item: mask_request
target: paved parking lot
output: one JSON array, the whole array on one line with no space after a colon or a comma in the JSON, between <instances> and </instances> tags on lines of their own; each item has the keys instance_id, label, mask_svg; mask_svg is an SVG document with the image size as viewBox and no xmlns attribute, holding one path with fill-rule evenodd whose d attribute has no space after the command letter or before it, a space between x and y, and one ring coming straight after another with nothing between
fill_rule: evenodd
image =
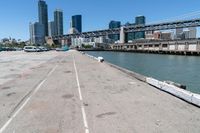
<instances>
[{"instance_id":1,"label":"paved parking lot","mask_svg":"<svg viewBox=\"0 0 200 133\"><path fill-rule=\"evenodd\" d=\"M0 81L0 133L90 133L156 133L200 133L200 109L170 95L160 91L155 88L132 77L104 63L100 63L81 54L75 51L59 52L30 53L16 52L0 53Z\"/></svg>"}]
</instances>

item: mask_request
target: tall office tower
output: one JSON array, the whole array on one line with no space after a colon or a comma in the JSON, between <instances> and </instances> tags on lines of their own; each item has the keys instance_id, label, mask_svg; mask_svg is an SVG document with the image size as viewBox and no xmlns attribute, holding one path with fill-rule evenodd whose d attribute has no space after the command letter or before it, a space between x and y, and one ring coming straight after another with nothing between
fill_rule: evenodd
<instances>
[{"instance_id":1,"label":"tall office tower","mask_svg":"<svg viewBox=\"0 0 200 133\"><path fill-rule=\"evenodd\" d=\"M119 21L110 21L109 25L109 29L120 28L121 26L121 22Z\"/></svg>"},{"instance_id":2,"label":"tall office tower","mask_svg":"<svg viewBox=\"0 0 200 133\"><path fill-rule=\"evenodd\" d=\"M54 10L54 15L55 29L55 34L58 35L63 35L63 11L58 9L55 11Z\"/></svg>"},{"instance_id":3,"label":"tall office tower","mask_svg":"<svg viewBox=\"0 0 200 133\"><path fill-rule=\"evenodd\" d=\"M31 44L40 44L40 45L44 44L45 40L44 27L44 25L38 22L32 23L34 24L30 23L29 27L30 33L30 38Z\"/></svg>"},{"instance_id":4,"label":"tall office tower","mask_svg":"<svg viewBox=\"0 0 200 133\"><path fill-rule=\"evenodd\" d=\"M52 21L48 23L48 28L49 36L51 37L56 35L55 31L56 29L55 30L55 25L54 21Z\"/></svg>"},{"instance_id":5,"label":"tall office tower","mask_svg":"<svg viewBox=\"0 0 200 133\"><path fill-rule=\"evenodd\" d=\"M145 25L146 21L146 20L145 16L137 16L135 19L135 24L138 25Z\"/></svg>"},{"instance_id":6,"label":"tall office tower","mask_svg":"<svg viewBox=\"0 0 200 133\"><path fill-rule=\"evenodd\" d=\"M135 25L145 25L146 21L145 16L137 16L135 19ZM135 32L135 39L144 39L145 37L145 31L140 31L142 32Z\"/></svg>"},{"instance_id":7,"label":"tall office tower","mask_svg":"<svg viewBox=\"0 0 200 133\"><path fill-rule=\"evenodd\" d=\"M109 25L109 29L120 28L121 26L121 22L119 21L110 21ZM109 35L109 38L113 40L113 41L117 41L120 40L120 35L118 34L112 34L114 35Z\"/></svg>"},{"instance_id":8,"label":"tall office tower","mask_svg":"<svg viewBox=\"0 0 200 133\"><path fill-rule=\"evenodd\" d=\"M39 23L43 24L44 26L44 30L45 36L48 36L48 8L46 2L43 0L39 0L38 3L38 9Z\"/></svg>"},{"instance_id":9,"label":"tall office tower","mask_svg":"<svg viewBox=\"0 0 200 133\"><path fill-rule=\"evenodd\" d=\"M82 16L80 15L74 15L73 17L72 15L71 28L75 28L80 34L82 31Z\"/></svg>"}]
</instances>

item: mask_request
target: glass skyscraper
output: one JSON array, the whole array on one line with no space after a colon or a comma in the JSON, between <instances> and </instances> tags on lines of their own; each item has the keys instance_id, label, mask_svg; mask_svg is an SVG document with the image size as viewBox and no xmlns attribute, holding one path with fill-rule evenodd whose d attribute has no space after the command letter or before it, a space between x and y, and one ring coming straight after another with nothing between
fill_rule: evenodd
<instances>
[{"instance_id":1,"label":"glass skyscraper","mask_svg":"<svg viewBox=\"0 0 200 133\"><path fill-rule=\"evenodd\" d=\"M54 12L54 17L55 31L55 35L63 35L63 11L58 9L55 11Z\"/></svg>"},{"instance_id":2,"label":"glass skyscraper","mask_svg":"<svg viewBox=\"0 0 200 133\"><path fill-rule=\"evenodd\" d=\"M145 17L146 16L137 16L135 19L135 24L138 25L145 25L146 22Z\"/></svg>"},{"instance_id":3,"label":"glass skyscraper","mask_svg":"<svg viewBox=\"0 0 200 133\"><path fill-rule=\"evenodd\" d=\"M46 2L43 0L39 0L38 3L38 9L39 23L43 24L44 26L44 30L45 36L48 36L48 8Z\"/></svg>"},{"instance_id":4,"label":"glass skyscraper","mask_svg":"<svg viewBox=\"0 0 200 133\"><path fill-rule=\"evenodd\" d=\"M75 28L80 34L82 31L82 16L80 15L74 15L76 16L72 16L71 28Z\"/></svg>"},{"instance_id":5,"label":"glass skyscraper","mask_svg":"<svg viewBox=\"0 0 200 133\"><path fill-rule=\"evenodd\" d=\"M119 21L110 21L109 25L109 29L120 28L121 26L121 22ZM109 35L109 38L113 40L114 41L118 41L120 39L120 35L118 34L112 34L114 35Z\"/></svg>"},{"instance_id":6,"label":"glass skyscraper","mask_svg":"<svg viewBox=\"0 0 200 133\"><path fill-rule=\"evenodd\" d=\"M121 22L119 21L111 21L109 24L109 29L120 28L121 24Z\"/></svg>"},{"instance_id":7,"label":"glass skyscraper","mask_svg":"<svg viewBox=\"0 0 200 133\"><path fill-rule=\"evenodd\" d=\"M49 36L51 37L56 35L55 30L55 25L54 21L50 21L52 22L49 22L48 27Z\"/></svg>"},{"instance_id":8,"label":"glass skyscraper","mask_svg":"<svg viewBox=\"0 0 200 133\"><path fill-rule=\"evenodd\" d=\"M29 27L30 29L30 40L31 44L33 44L42 45L45 41L44 26L43 24L37 22L35 23L30 23Z\"/></svg>"},{"instance_id":9,"label":"glass skyscraper","mask_svg":"<svg viewBox=\"0 0 200 133\"><path fill-rule=\"evenodd\" d=\"M135 24L138 25L145 25L146 22L145 17L146 16L137 16L135 19ZM145 31L140 31L142 32L135 32L135 39L141 39L145 38Z\"/></svg>"}]
</instances>

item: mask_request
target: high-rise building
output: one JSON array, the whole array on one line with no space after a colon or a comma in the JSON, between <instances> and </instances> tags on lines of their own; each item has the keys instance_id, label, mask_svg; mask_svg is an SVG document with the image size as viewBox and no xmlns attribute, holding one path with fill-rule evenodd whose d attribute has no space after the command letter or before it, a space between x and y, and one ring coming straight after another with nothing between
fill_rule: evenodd
<instances>
[{"instance_id":1,"label":"high-rise building","mask_svg":"<svg viewBox=\"0 0 200 133\"><path fill-rule=\"evenodd\" d=\"M46 2L43 0L39 0L38 3L38 11L39 23L43 24L44 26L44 30L45 36L48 36L48 8Z\"/></svg>"},{"instance_id":2,"label":"high-rise building","mask_svg":"<svg viewBox=\"0 0 200 133\"><path fill-rule=\"evenodd\" d=\"M135 24L138 25L145 25L146 21L145 16L137 16L135 19Z\"/></svg>"},{"instance_id":3,"label":"high-rise building","mask_svg":"<svg viewBox=\"0 0 200 133\"><path fill-rule=\"evenodd\" d=\"M145 16L137 16L135 19L135 25L145 25L146 21ZM145 31L140 31L142 32L135 32L135 39L144 39L145 37Z\"/></svg>"},{"instance_id":4,"label":"high-rise building","mask_svg":"<svg viewBox=\"0 0 200 133\"><path fill-rule=\"evenodd\" d=\"M109 25L109 29L120 28L121 26L121 22L119 21L110 21ZM109 38L113 40L113 41L117 41L120 40L120 34L112 34L114 35L109 35Z\"/></svg>"},{"instance_id":5,"label":"high-rise building","mask_svg":"<svg viewBox=\"0 0 200 133\"><path fill-rule=\"evenodd\" d=\"M189 38L192 39L196 38L197 36L197 28L195 27L190 27L189 29L188 27L189 33Z\"/></svg>"},{"instance_id":6,"label":"high-rise building","mask_svg":"<svg viewBox=\"0 0 200 133\"><path fill-rule=\"evenodd\" d=\"M182 37L183 32L183 28L177 28L176 30L175 39L181 39Z\"/></svg>"},{"instance_id":7,"label":"high-rise building","mask_svg":"<svg viewBox=\"0 0 200 133\"><path fill-rule=\"evenodd\" d=\"M48 28L49 36L51 37L56 35L55 31L56 31L55 27L55 23L56 22L52 21L48 23Z\"/></svg>"},{"instance_id":8,"label":"high-rise building","mask_svg":"<svg viewBox=\"0 0 200 133\"><path fill-rule=\"evenodd\" d=\"M58 35L63 35L63 11L58 9L55 11L54 12L54 16L55 30L55 34Z\"/></svg>"},{"instance_id":9,"label":"high-rise building","mask_svg":"<svg viewBox=\"0 0 200 133\"><path fill-rule=\"evenodd\" d=\"M80 34L82 31L82 16L80 15L74 15L73 17L72 15L71 28L75 28Z\"/></svg>"},{"instance_id":10,"label":"high-rise building","mask_svg":"<svg viewBox=\"0 0 200 133\"><path fill-rule=\"evenodd\" d=\"M109 25L109 29L120 28L121 26L121 22L119 21L110 21Z\"/></svg>"},{"instance_id":11,"label":"high-rise building","mask_svg":"<svg viewBox=\"0 0 200 133\"><path fill-rule=\"evenodd\" d=\"M126 33L125 38L125 42L127 43L128 42L132 42L135 38L135 32L128 32L130 33ZM128 22L124 25L127 26L134 26L136 24L134 23L130 23Z\"/></svg>"},{"instance_id":12,"label":"high-rise building","mask_svg":"<svg viewBox=\"0 0 200 133\"><path fill-rule=\"evenodd\" d=\"M145 39L145 31L141 31L139 32L135 32L135 39Z\"/></svg>"},{"instance_id":13,"label":"high-rise building","mask_svg":"<svg viewBox=\"0 0 200 133\"><path fill-rule=\"evenodd\" d=\"M44 44L45 40L44 27L44 25L38 22L34 23L30 23L29 27L30 29L29 28L30 32L30 40L31 44L40 44L40 45Z\"/></svg>"}]
</instances>

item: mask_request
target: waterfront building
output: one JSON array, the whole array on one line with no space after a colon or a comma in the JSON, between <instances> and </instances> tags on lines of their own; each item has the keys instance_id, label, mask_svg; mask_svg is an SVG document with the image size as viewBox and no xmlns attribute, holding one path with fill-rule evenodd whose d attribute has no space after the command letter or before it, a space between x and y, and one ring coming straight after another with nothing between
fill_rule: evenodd
<instances>
[{"instance_id":1,"label":"waterfront building","mask_svg":"<svg viewBox=\"0 0 200 133\"><path fill-rule=\"evenodd\" d=\"M73 16L72 17L71 24L71 28L75 28L80 34L82 31L82 16L80 15L75 15Z\"/></svg>"},{"instance_id":2,"label":"waterfront building","mask_svg":"<svg viewBox=\"0 0 200 133\"><path fill-rule=\"evenodd\" d=\"M94 40L95 43L101 43L99 44L103 43L107 43L107 40L105 36L101 36L103 37L95 37Z\"/></svg>"},{"instance_id":3,"label":"waterfront building","mask_svg":"<svg viewBox=\"0 0 200 133\"><path fill-rule=\"evenodd\" d=\"M121 26L121 22L119 21L110 21L109 25L109 29L120 28ZM120 40L120 35L118 34L112 34L114 35L109 35L109 38L112 40L116 42L116 41Z\"/></svg>"},{"instance_id":4,"label":"waterfront building","mask_svg":"<svg viewBox=\"0 0 200 133\"><path fill-rule=\"evenodd\" d=\"M39 23L40 23L44 25L44 30L45 36L48 36L48 7L45 1L43 0L39 0L38 3L38 11Z\"/></svg>"},{"instance_id":5,"label":"waterfront building","mask_svg":"<svg viewBox=\"0 0 200 133\"><path fill-rule=\"evenodd\" d=\"M63 11L58 9L54 11L54 16L55 30L55 35L59 35L57 36L62 35L63 35Z\"/></svg>"},{"instance_id":6,"label":"waterfront building","mask_svg":"<svg viewBox=\"0 0 200 133\"><path fill-rule=\"evenodd\" d=\"M38 22L36 22L32 24L31 22L29 26L30 30L29 28L30 32L30 40L31 44L36 44L39 45L37 44L41 45L44 44L45 40L45 30L43 29L45 29L44 25Z\"/></svg>"},{"instance_id":7,"label":"waterfront building","mask_svg":"<svg viewBox=\"0 0 200 133\"><path fill-rule=\"evenodd\" d=\"M82 47L84 45L89 45L94 46L95 43L93 38L89 38L75 37L76 38L71 38L71 43L72 47Z\"/></svg>"},{"instance_id":8,"label":"waterfront building","mask_svg":"<svg viewBox=\"0 0 200 133\"><path fill-rule=\"evenodd\" d=\"M53 21L49 22L48 27L49 36L51 37L56 35L55 23L56 22Z\"/></svg>"},{"instance_id":9,"label":"waterfront building","mask_svg":"<svg viewBox=\"0 0 200 133\"><path fill-rule=\"evenodd\" d=\"M154 39L154 31L146 31L145 34L145 39L151 40Z\"/></svg>"},{"instance_id":10,"label":"waterfront building","mask_svg":"<svg viewBox=\"0 0 200 133\"><path fill-rule=\"evenodd\" d=\"M155 31L153 35L155 40L160 40L161 38L161 34L163 34L159 31L156 31L156 33Z\"/></svg>"}]
</instances>

